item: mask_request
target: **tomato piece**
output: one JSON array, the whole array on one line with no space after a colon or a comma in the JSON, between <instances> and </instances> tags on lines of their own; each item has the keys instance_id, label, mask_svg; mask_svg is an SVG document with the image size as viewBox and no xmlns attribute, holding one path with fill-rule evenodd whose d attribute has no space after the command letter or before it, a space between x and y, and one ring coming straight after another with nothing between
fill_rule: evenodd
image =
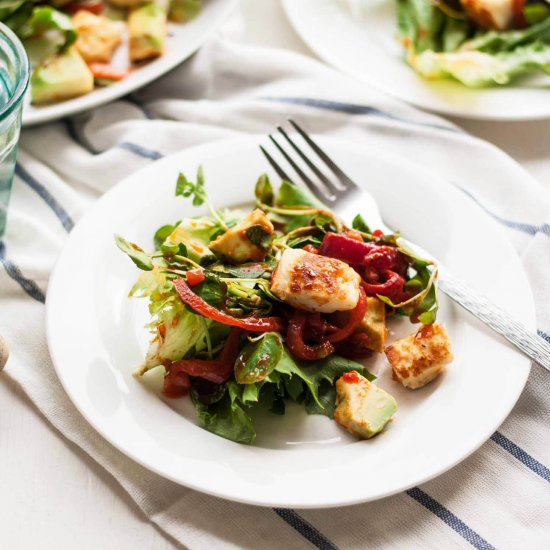
<instances>
[{"instance_id":1,"label":"tomato piece","mask_svg":"<svg viewBox=\"0 0 550 550\"><path fill-rule=\"evenodd\" d=\"M126 78L130 73L130 68L121 68L115 67L109 64L95 62L88 65L95 79L104 80L116 81L120 81Z\"/></svg>"},{"instance_id":2,"label":"tomato piece","mask_svg":"<svg viewBox=\"0 0 550 550\"><path fill-rule=\"evenodd\" d=\"M173 283L176 290L182 301L190 307L197 313L203 316L216 321L222 324L229 325L253 332L267 332L271 331L280 332L285 328L285 323L283 319L279 317L250 317L239 319L220 311L206 302L200 297L192 291L188 284L182 279L176 279Z\"/></svg>"},{"instance_id":3,"label":"tomato piece","mask_svg":"<svg viewBox=\"0 0 550 550\"><path fill-rule=\"evenodd\" d=\"M372 235L377 238L382 237L384 233L379 229L377 229L372 232Z\"/></svg>"},{"instance_id":4,"label":"tomato piece","mask_svg":"<svg viewBox=\"0 0 550 550\"><path fill-rule=\"evenodd\" d=\"M357 371L350 371L343 374L342 377L346 382L351 383L360 383L361 381L361 377Z\"/></svg>"},{"instance_id":5,"label":"tomato piece","mask_svg":"<svg viewBox=\"0 0 550 550\"><path fill-rule=\"evenodd\" d=\"M191 270L187 271L186 276L187 283L191 286L195 286L205 281L205 277L204 270L199 268L191 269Z\"/></svg>"}]
</instances>

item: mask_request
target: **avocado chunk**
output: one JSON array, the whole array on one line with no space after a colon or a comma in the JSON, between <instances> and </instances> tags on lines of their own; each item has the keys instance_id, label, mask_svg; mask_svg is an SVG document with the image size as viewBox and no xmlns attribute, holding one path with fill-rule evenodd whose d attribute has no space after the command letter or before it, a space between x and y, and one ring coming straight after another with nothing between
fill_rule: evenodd
<instances>
[{"instance_id":1,"label":"avocado chunk","mask_svg":"<svg viewBox=\"0 0 550 550\"><path fill-rule=\"evenodd\" d=\"M368 347L373 350L380 353L384 351L384 347L386 339L385 305L382 301L375 297L367 297L367 310L363 319L355 332L364 332L368 337Z\"/></svg>"},{"instance_id":2,"label":"avocado chunk","mask_svg":"<svg viewBox=\"0 0 550 550\"><path fill-rule=\"evenodd\" d=\"M169 15L169 19L175 22L182 23L188 21L196 16L200 12L202 0L172 0L170 4Z\"/></svg>"},{"instance_id":3,"label":"avocado chunk","mask_svg":"<svg viewBox=\"0 0 550 550\"><path fill-rule=\"evenodd\" d=\"M92 73L78 52L74 47L70 47L53 57L46 60L34 70L30 80L31 88L31 103L36 104L43 104L67 99L91 92L94 87L94 79Z\"/></svg>"},{"instance_id":4,"label":"avocado chunk","mask_svg":"<svg viewBox=\"0 0 550 550\"><path fill-rule=\"evenodd\" d=\"M210 249L222 260L232 264L239 264L251 261L256 262L262 261L265 257L270 244L274 231L273 225L261 209L255 209L234 227L230 229L220 236L210 244Z\"/></svg>"},{"instance_id":5,"label":"avocado chunk","mask_svg":"<svg viewBox=\"0 0 550 550\"><path fill-rule=\"evenodd\" d=\"M132 10L128 18L129 53L130 61L135 62L161 56L164 53L165 41L167 33L167 15L165 10L157 4L146 4L136 9Z\"/></svg>"},{"instance_id":6,"label":"avocado chunk","mask_svg":"<svg viewBox=\"0 0 550 550\"><path fill-rule=\"evenodd\" d=\"M397 410L397 404L394 398L385 391L377 386L355 371L351 371L341 376L336 382L336 407L334 413L334 420L351 433L361 438L366 439L370 438L381 432Z\"/></svg>"},{"instance_id":7,"label":"avocado chunk","mask_svg":"<svg viewBox=\"0 0 550 550\"><path fill-rule=\"evenodd\" d=\"M181 224L176 227L164 242L164 246L176 246L182 244L186 247L187 257L201 265L208 265L216 261L216 256L212 253L208 247L210 240L210 235L218 229L213 222L206 218L197 218L193 219L185 219Z\"/></svg>"}]
</instances>

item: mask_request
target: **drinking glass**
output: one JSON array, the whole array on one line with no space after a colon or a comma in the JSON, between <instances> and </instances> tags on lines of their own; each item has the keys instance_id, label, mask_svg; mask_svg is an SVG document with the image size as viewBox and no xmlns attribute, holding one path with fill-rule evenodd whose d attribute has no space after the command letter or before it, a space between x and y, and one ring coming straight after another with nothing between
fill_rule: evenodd
<instances>
[{"instance_id":1,"label":"drinking glass","mask_svg":"<svg viewBox=\"0 0 550 550\"><path fill-rule=\"evenodd\" d=\"M12 31L0 22L0 239L4 234L7 216L7 211L15 166L17 145L20 131L23 101L29 80L29 64L27 56L22 44Z\"/></svg>"}]
</instances>

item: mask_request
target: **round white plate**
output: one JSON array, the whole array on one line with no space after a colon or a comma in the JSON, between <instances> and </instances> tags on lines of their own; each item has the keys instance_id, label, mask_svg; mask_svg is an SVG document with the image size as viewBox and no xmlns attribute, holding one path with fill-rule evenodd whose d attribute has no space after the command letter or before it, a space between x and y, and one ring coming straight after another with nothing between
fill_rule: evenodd
<instances>
[{"instance_id":1,"label":"round white plate","mask_svg":"<svg viewBox=\"0 0 550 550\"><path fill-rule=\"evenodd\" d=\"M289 19L296 31L310 48L321 58L336 68L370 84L391 95L425 109L445 114L479 119L512 120L540 119L550 117L549 76L533 78L516 85L478 89L470 89L457 82L449 81L429 81L419 76L404 60L403 48L396 39L395 0L282 0Z\"/></svg>"},{"instance_id":2,"label":"round white plate","mask_svg":"<svg viewBox=\"0 0 550 550\"><path fill-rule=\"evenodd\" d=\"M30 91L26 96L23 114L23 126L29 126L54 120L87 110L109 102L121 97L153 81L168 72L186 59L200 47L206 40L225 20L236 5L238 0L208 0L203 3L203 7L199 15L191 21L184 24L169 23L168 36L164 55L136 69L125 80L106 87L98 87L88 94L68 100L41 106L35 106L30 104ZM116 52L114 64L120 61L120 66L126 66L127 48L124 44Z\"/></svg>"},{"instance_id":3,"label":"round white plate","mask_svg":"<svg viewBox=\"0 0 550 550\"><path fill-rule=\"evenodd\" d=\"M218 207L249 203L257 176L268 168L257 146L261 138L215 142L168 157L127 178L103 197L73 231L52 275L47 298L47 329L50 352L62 385L85 418L110 442L139 463L169 479L207 493L252 504L297 507L324 507L356 503L388 496L438 475L468 456L492 435L517 401L529 373L529 361L442 296L440 318L450 333L456 358L444 376L420 391L407 391L392 380L383 355L368 365L379 374L378 383L396 397L400 409L386 432L370 441L357 441L324 416L308 416L299 406L289 407L285 417L271 415L256 422L258 437L255 446L241 445L216 436L198 427L189 399L162 401L158 381L145 384L131 376L143 359L149 336L143 327L148 319L146 301L126 297L139 271L114 245L114 232L146 247L152 247L152 235L158 226L201 212L173 194L179 170L193 177L199 164L204 166L207 188ZM319 139L356 181L367 182L388 224L426 248L527 325L534 327L534 307L527 281L514 250L494 222L457 189L404 160L375 149L358 148L348 143ZM392 335L413 332L413 327L404 319L391 324Z\"/></svg>"}]
</instances>

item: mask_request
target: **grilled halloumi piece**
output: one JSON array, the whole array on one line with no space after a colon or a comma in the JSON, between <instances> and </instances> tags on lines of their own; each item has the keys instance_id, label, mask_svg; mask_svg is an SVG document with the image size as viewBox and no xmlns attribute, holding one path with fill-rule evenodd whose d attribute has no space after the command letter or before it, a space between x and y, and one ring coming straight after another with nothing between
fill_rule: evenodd
<instances>
[{"instance_id":1,"label":"grilled halloumi piece","mask_svg":"<svg viewBox=\"0 0 550 550\"><path fill-rule=\"evenodd\" d=\"M481 27L488 29L503 30L511 28L514 17L514 12L513 8L514 0L461 0L461 3L468 17Z\"/></svg>"},{"instance_id":2,"label":"grilled halloumi piece","mask_svg":"<svg viewBox=\"0 0 550 550\"><path fill-rule=\"evenodd\" d=\"M336 381L336 406L334 414L334 420L352 434L362 438L368 438L372 437L381 431L397 410L397 403L392 396L372 383L355 371L346 373Z\"/></svg>"},{"instance_id":3,"label":"grilled halloumi piece","mask_svg":"<svg viewBox=\"0 0 550 550\"><path fill-rule=\"evenodd\" d=\"M273 225L261 209L255 209L239 223L221 235L208 245L211 251L223 260L233 264L239 264L251 261L260 261L264 259L266 255L268 246L274 231Z\"/></svg>"},{"instance_id":4,"label":"grilled halloumi piece","mask_svg":"<svg viewBox=\"0 0 550 550\"><path fill-rule=\"evenodd\" d=\"M445 365L453 360L449 338L444 328L438 324L421 327L416 333L395 342L385 348L385 352L393 371L393 378L404 386L413 389L421 388L433 380L443 372Z\"/></svg>"},{"instance_id":5,"label":"grilled halloumi piece","mask_svg":"<svg viewBox=\"0 0 550 550\"><path fill-rule=\"evenodd\" d=\"M345 263L336 259L322 256L298 249L286 249L283 253L272 276L271 285L271 290L277 297L295 307L303 310L326 313L349 310L355 308L359 299L359 292L360 276L350 267Z\"/></svg>"},{"instance_id":6,"label":"grilled halloumi piece","mask_svg":"<svg viewBox=\"0 0 550 550\"><path fill-rule=\"evenodd\" d=\"M105 17L95 15L85 10L80 10L73 16L72 21L75 28L78 34L78 38L76 42L76 48L87 63L99 62L102 63L108 63L111 59L115 50L119 45L121 41L121 30L119 25Z\"/></svg>"}]
</instances>

